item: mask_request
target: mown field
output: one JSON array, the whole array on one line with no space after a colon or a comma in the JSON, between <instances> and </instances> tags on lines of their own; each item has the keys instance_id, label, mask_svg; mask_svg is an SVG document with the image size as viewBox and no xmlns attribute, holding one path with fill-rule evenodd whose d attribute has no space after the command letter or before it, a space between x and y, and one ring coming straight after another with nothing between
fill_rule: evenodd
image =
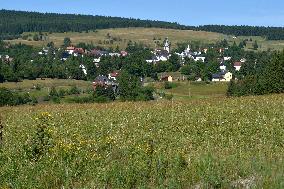
<instances>
[{"instance_id":1,"label":"mown field","mask_svg":"<svg viewBox=\"0 0 284 189\"><path fill-rule=\"evenodd\" d=\"M155 48L156 44L153 39L155 38L157 40L162 44L164 39L168 36L172 43L172 47L175 48L177 43L195 42L199 42L204 44L213 43L224 39L228 40L231 44L235 41L238 43L243 40L252 38L253 42L248 42L247 50L248 49L252 48L252 43L257 40L261 50L266 50L269 48L279 50L284 48L284 41L268 41L261 37L238 37L238 39L233 39L233 36L226 35L218 33L201 31L181 30L168 29L152 28L120 28L116 29L108 29L93 31L78 33L74 32L60 33L56 33L48 34L47 41L33 41L31 37L33 36L29 37L30 41L21 39L13 40L8 41L11 43L20 43L32 45L39 47L45 46L48 42L53 41L57 47L61 46L65 37L69 37L73 43L73 44L77 44L81 42L88 43L93 43L93 44L105 47L114 47L119 46L122 50L126 47L129 40L144 44L150 47ZM25 33L22 35L27 35L30 33ZM113 43L109 43L112 39Z\"/></svg>"},{"instance_id":2,"label":"mown field","mask_svg":"<svg viewBox=\"0 0 284 189\"><path fill-rule=\"evenodd\" d=\"M190 100L194 99L213 98L225 98L228 86L228 82L213 82L209 83L201 82L193 82L184 81L180 82L173 82L173 88L169 89L165 89L165 83L163 82L159 82L148 84L153 86L158 92L163 92L169 95L174 95L172 96L176 99Z\"/></svg>"},{"instance_id":3,"label":"mown field","mask_svg":"<svg viewBox=\"0 0 284 189\"><path fill-rule=\"evenodd\" d=\"M0 108L1 122L4 128L0 154L0 188L284 188L284 182L284 147L284 113L284 94L267 96L236 98L220 98L202 99L187 101L181 100L165 101L113 103L105 104L91 104L77 105L73 104L6 107Z\"/></svg>"},{"instance_id":4,"label":"mown field","mask_svg":"<svg viewBox=\"0 0 284 189\"><path fill-rule=\"evenodd\" d=\"M50 91L52 87L55 87L57 91L64 90L69 90L73 87L80 89L83 94L92 91L92 82L89 81L65 79L49 79L48 78L41 80L42 79L32 80L24 80L21 82L10 82L0 83L0 88L2 87L7 88L13 91L22 92L27 92L33 97L37 98L41 102L44 97L48 96ZM203 82L193 82L181 81L179 82L174 82L174 88L170 89L164 89L164 82L159 82L149 83L145 84L149 86L153 86L157 92L162 92L169 95L173 95L174 99L179 99L188 100L204 98L214 98L225 97L227 89L228 84L223 82L219 83L209 83L207 84ZM181 74L177 72L175 73L168 73L181 78ZM68 96L62 101L68 101Z\"/></svg>"}]
</instances>

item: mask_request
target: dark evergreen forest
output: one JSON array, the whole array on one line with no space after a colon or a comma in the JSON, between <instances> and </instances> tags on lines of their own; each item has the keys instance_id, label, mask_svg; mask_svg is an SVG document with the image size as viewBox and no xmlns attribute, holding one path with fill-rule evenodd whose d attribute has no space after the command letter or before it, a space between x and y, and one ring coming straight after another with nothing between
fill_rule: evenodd
<instances>
[{"instance_id":1,"label":"dark evergreen forest","mask_svg":"<svg viewBox=\"0 0 284 189\"><path fill-rule=\"evenodd\" d=\"M0 10L0 39L12 39L17 38L24 32L66 32L70 31L74 32L78 32L101 29L114 28L141 27L152 28L150 27L188 30L186 29L194 30L207 31L240 36L262 36L269 40L284 40L284 27L271 27L249 26L234 26L216 25L192 26L187 26L176 23L148 20L143 20L130 18L112 17L100 16L84 15L66 14L48 13L28 12L22 11Z\"/></svg>"}]
</instances>

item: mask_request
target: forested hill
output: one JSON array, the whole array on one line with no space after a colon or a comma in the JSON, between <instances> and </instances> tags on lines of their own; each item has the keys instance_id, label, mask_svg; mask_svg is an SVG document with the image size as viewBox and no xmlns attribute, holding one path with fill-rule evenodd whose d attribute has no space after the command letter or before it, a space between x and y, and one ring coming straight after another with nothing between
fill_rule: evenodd
<instances>
[{"instance_id":1,"label":"forested hill","mask_svg":"<svg viewBox=\"0 0 284 189\"><path fill-rule=\"evenodd\" d=\"M0 39L11 39L19 37L24 32L69 32L67 31L80 32L90 30L114 28L141 27L149 28L150 27L161 28L198 30L207 31L239 36L262 36L270 40L284 40L284 27L272 27L236 26L214 25L209 25L194 27L196 26L187 26L176 23L160 21L144 20L129 18L114 17L98 16L86 15L64 14L48 13L28 12L22 11L0 10Z\"/></svg>"},{"instance_id":2,"label":"forested hill","mask_svg":"<svg viewBox=\"0 0 284 189\"><path fill-rule=\"evenodd\" d=\"M203 25L205 26L200 26L195 29L205 31L216 32L230 35L241 36L262 36L266 38L268 39L266 40L284 40L284 27L272 27L252 26L235 26L217 25Z\"/></svg>"},{"instance_id":3,"label":"forested hill","mask_svg":"<svg viewBox=\"0 0 284 189\"><path fill-rule=\"evenodd\" d=\"M66 14L46 13L30 12L20 11L0 10L0 33L2 36L2 38L13 38L19 35L24 32L66 32L70 31L77 32L100 29L115 28L138 27L153 27L160 28L183 29L188 29L188 27L175 23L159 21L144 20L128 18L114 17L98 16L86 15Z\"/></svg>"}]
</instances>

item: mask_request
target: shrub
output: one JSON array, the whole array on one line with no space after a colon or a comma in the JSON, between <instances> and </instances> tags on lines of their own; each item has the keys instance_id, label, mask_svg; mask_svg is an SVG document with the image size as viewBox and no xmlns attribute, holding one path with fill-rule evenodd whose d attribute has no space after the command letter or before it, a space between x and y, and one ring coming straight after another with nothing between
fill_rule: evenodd
<instances>
[{"instance_id":1,"label":"shrub","mask_svg":"<svg viewBox=\"0 0 284 189\"><path fill-rule=\"evenodd\" d=\"M74 86L70 89L69 93L70 95L74 95L82 93L81 92L81 91L78 87Z\"/></svg>"},{"instance_id":2,"label":"shrub","mask_svg":"<svg viewBox=\"0 0 284 189\"><path fill-rule=\"evenodd\" d=\"M168 82L167 80L164 84L164 88L167 89L171 89L177 87L177 84Z\"/></svg>"},{"instance_id":3,"label":"shrub","mask_svg":"<svg viewBox=\"0 0 284 189\"><path fill-rule=\"evenodd\" d=\"M13 92L5 88L0 88L0 106L10 105L11 106L17 105L26 104L32 101L32 100L29 94L27 93L25 93Z\"/></svg>"},{"instance_id":4,"label":"shrub","mask_svg":"<svg viewBox=\"0 0 284 189\"><path fill-rule=\"evenodd\" d=\"M52 87L50 92L49 95L49 96L53 98L54 97L59 97L59 95L55 87Z\"/></svg>"},{"instance_id":5,"label":"shrub","mask_svg":"<svg viewBox=\"0 0 284 189\"><path fill-rule=\"evenodd\" d=\"M97 86L95 91L94 92L94 101L97 102L103 102L114 101L115 99L115 95L113 90L111 86L107 87L103 86Z\"/></svg>"}]
</instances>

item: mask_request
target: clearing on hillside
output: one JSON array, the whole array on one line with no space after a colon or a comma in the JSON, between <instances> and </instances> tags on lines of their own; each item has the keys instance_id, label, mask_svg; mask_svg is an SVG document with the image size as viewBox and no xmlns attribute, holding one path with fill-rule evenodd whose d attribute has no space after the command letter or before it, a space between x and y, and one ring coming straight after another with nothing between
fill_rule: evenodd
<instances>
[{"instance_id":1,"label":"clearing on hillside","mask_svg":"<svg viewBox=\"0 0 284 189\"><path fill-rule=\"evenodd\" d=\"M163 40L168 36L174 49L177 43L181 43L198 42L202 44L214 43L221 40L226 39L232 44L235 40L237 44L244 39L248 39L257 40L260 47L259 50L265 50L269 48L278 50L284 48L284 41L268 41L261 37L254 37L256 36L248 37L239 37L235 39L231 36L218 33L201 31L183 30L168 29L154 28L119 28L115 29L106 29L79 33L75 32L59 33L51 33L53 34L46 33L47 37L45 41L33 41L32 39L33 33L24 33L23 36L31 34L27 40L20 39L12 40L7 41L13 43L20 43L32 45L39 47L45 46L49 42L53 41L57 47L61 46L65 37L70 37L73 44L77 44L81 42L88 43L92 43L99 46L116 48L118 45L122 50L126 47L129 40L144 44L150 47L155 48L157 45L157 43L163 44ZM247 49L252 48L252 44L248 43Z\"/></svg>"}]
</instances>

